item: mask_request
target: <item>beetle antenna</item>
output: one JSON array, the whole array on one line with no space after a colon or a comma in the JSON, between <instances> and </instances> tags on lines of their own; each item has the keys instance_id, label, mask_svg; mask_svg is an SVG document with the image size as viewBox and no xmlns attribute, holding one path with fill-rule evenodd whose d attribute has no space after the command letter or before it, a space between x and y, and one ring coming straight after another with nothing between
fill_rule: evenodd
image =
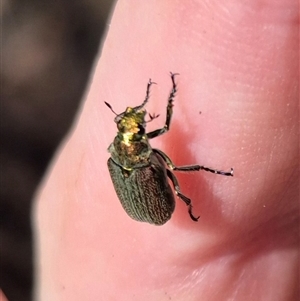
<instances>
[{"instance_id":1,"label":"beetle antenna","mask_svg":"<svg viewBox=\"0 0 300 301\"><path fill-rule=\"evenodd\" d=\"M104 101L104 102L112 112L116 115L118 115L113 109L111 105L108 103Z\"/></svg>"}]
</instances>

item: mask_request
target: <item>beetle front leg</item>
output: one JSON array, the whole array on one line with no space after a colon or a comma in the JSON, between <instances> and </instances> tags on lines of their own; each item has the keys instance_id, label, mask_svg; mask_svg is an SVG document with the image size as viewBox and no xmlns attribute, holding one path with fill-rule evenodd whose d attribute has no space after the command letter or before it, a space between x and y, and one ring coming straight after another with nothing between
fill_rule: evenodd
<instances>
[{"instance_id":1,"label":"beetle front leg","mask_svg":"<svg viewBox=\"0 0 300 301\"><path fill-rule=\"evenodd\" d=\"M168 101L167 109L166 118L165 124L163 128L155 130L151 132L147 133L148 140L159 136L165 133L169 130L172 116L173 112L173 103L175 95L177 91L177 87L175 81L175 76L179 74L175 73L171 73L170 71L172 83L172 89L169 96Z\"/></svg>"},{"instance_id":2,"label":"beetle front leg","mask_svg":"<svg viewBox=\"0 0 300 301\"><path fill-rule=\"evenodd\" d=\"M167 168L167 175L171 181L173 185L175 192L178 197L185 202L188 207L188 212L192 220L197 222L200 217L201 216L195 217L192 212L192 207L191 200L187 197L181 193L178 181L174 174L169 170Z\"/></svg>"},{"instance_id":3,"label":"beetle front leg","mask_svg":"<svg viewBox=\"0 0 300 301\"><path fill-rule=\"evenodd\" d=\"M142 104L134 108L134 110L138 111L139 110L140 110L145 106L149 99L150 95L150 86L151 88L152 84L156 84L156 83L151 81L151 78L150 78L147 85L146 94L145 98Z\"/></svg>"}]
</instances>

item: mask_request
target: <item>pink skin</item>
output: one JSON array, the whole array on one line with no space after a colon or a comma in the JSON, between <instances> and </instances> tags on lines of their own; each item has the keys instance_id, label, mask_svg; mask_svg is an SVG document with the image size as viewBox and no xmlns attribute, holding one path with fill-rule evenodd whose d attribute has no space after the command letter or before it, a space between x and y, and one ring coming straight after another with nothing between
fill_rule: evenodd
<instances>
[{"instance_id":1,"label":"pink skin","mask_svg":"<svg viewBox=\"0 0 300 301\"><path fill-rule=\"evenodd\" d=\"M0 288L0 301L8 301L2 290Z\"/></svg>"},{"instance_id":2,"label":"pink skin","mask_svg":"<svg viewBox=\"0 0 300 301\"><path fill-rule=\"evenodd\" d=\"M298 15L297 2L292 0L246 1L168 1L118 1L86 99L73 129L59 150L37 196L35 209L36 253L36 300L143 300L260 301L298 300L298 237L299 215L298 200ZM106 164L108 157L107 148L116 134L113 113L104 105L105 100L118 112L123 112L127 106L140 105L144 98L149 77L158 84L152 86L148 112L161 115L146 126L149 131L163 126L168 93L172 87L168 71L181 73L176 78L178 89L170 132L151 141L151 145L166 152L177 165L197 163L224 170L234 167L235 173L233 178L204 172L176 173L183 193L192 198L194 214L202 216L197 224L189 218L186 205L177 198L172 220L160 227L134 221L126 215L115 194Z\"/></svg>"}]
</instances>

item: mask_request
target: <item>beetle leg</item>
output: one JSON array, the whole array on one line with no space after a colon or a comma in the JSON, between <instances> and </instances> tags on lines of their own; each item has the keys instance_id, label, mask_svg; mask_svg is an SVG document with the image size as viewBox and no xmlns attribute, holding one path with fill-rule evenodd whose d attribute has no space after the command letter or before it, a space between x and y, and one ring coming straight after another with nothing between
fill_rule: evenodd
<instances>
[{"instance_id":1,"label":"beetle leg","mask_svg":"<svg viewBox=\"0 0 300 301\"><path fill-rule=\"evenodd\" d=\"M159 136L165 133L169 130L171 121L171 119L173 112L173 103L175 95L177 91L177 87L175 81L175 76L179 74L175 73L169 73L171 74L172 86L173 84L172 89L169 96L168 101L167 109L166 118L165 124L163 128L155 130L151 132L147 133L148 140Z\"/></svg>"},{"instance_id":2,"label":"beetle leg","mask_svg":"<svg viewBox=\"0 0 300 301\"><path fill-rule=\"evenodd\" d=\"M181 171L185 172L190 171L195 171L204 170L209 172L226 176L233 176L233 168L228 172L223 171L209 168L204 166L197 165L179 166L175 166L171 159L163 152L157 149L153 149L153 151L159 155L166 163L169 168L175 171Z\"/></svg>"},{"instance_id":3,"label":"beetle leg","mask_svg":"<svg viewBox=\"0 0 300 301\"><path fill-rule=\"evenodd\" d=\"M156 84L156 83L151 81L151 79L150 77L148 84L147 83L146 95L144 100L142 104L134 108L135 111L141 110L146 104L148 102L150 94L150 88L152 84Z\"/></svg>"},{"instance_id":4,"label":"beetle leg","mask_svg":"<svg viewBox=\"0 0 300 301\"><path fill-rule=\"evenodd\" d=\"M174 174L169 170L167 168L167 175L170 179L172 183L176 194L179 198L185 202L188 207L188 212L190 216L193 221L198 221L198 220L200 216L196 217L193 215L192 210L191 200L187 197L181 193L178 181Z\"/></svg>"}]
</instances>

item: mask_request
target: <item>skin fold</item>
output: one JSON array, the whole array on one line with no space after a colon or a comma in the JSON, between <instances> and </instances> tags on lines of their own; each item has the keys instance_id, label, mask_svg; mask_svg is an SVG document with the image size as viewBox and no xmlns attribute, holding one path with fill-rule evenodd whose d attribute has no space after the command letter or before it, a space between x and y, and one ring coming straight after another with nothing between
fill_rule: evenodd
<instances>
[{"instance_id":1,"label":"skin fold","mask_svg":"<svg viewBox=\"0 0 300 301\"><path fill-rule=\"evenodd\" d=\"M103 46L95 67L82 107L69 134L59 149L37 193L34 210L36 285L35 290L36 300L134 300L269 301L290 301L299 299L299 141L298 82L299 78L298 35L299 26L297 2L292 0L264 1L203 1L117 1ZM199 164L218 169L228 170L234 167L234 177L226 177L205 172L176 173L183 193L192 199L194 215L201 216L198 222L193 222L188 215L187 206L177 197L175 211L170 221L163 226L156 226L131 220L123 210L114 190L107 167L108 154L107 149L117 132L113 114L103 102L108 102L119 114L129 106L139 105L144 99L149 78L158 84L152 86L147 112L161 115L147 125L147 132L162 127L165 120L167 98L171 88L170 71L180 73L176 78L178 89L174 102L174 111L169 132L151 141L152 146L162 150L178 165Z\"/></svg>"}]
</instances>

